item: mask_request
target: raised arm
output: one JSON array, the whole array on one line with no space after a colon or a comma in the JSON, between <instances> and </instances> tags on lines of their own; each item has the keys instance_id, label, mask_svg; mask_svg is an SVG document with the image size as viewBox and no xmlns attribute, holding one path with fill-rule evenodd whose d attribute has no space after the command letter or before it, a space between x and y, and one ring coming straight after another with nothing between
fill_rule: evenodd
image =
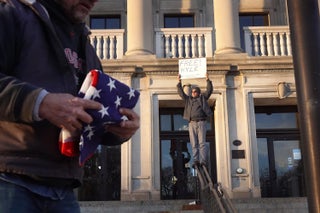
<instances>
[{"instance_id":1,"label":"raised arm","mask_svg":"<svg viewBox=\"0 0 320 213\"><path fill-rule=\"evenodd\" d=\"M179 73L178 78L177 91L180 97L184 100L188 98L188 95L184 93L183 88L181 82L181 77Z\"/></svg>"},{"instance_id":2,"label":"raised arm","mask_svg":"<svg viewBox=\"0 0 320 213\"><path fill-rule=\"evenodd\" d=\"M209 78L208 74L207 73L206 81L207 85L206 86L206 90L203 94L203 95L206 99L210 99L209 98L211 95L213 91L213 86L212 82Z\"/></svg>"}]
</instances>

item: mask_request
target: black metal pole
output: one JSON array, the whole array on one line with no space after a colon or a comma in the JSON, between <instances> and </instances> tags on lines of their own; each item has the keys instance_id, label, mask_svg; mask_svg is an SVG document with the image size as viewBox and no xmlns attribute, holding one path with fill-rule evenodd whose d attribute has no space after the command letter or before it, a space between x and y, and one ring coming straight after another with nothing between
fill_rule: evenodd
<instances>
[{"instance_id":1,"label":"black metal pole","mask_svg":"<svg viewBox=\"0 0 320 213\"><path fill-rule=\"evenodd\" d=\"M319 9L318 0L287 0L293 55L294 70L295 76L297 94L298 106L300 116L301 136L301 147L303 155L308 204L309 213L320 213L320 148L320 32Z\"/></svg>"}]
</instances>

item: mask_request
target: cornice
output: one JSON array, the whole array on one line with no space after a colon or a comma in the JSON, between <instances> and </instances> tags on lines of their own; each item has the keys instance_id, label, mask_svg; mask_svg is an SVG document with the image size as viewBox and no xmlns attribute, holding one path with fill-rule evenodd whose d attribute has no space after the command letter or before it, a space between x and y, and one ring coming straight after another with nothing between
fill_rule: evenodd
<instances>
[{"instance_id":1,"label":"cornice","mask_svg":"<svg viewBox=\"0 0 320 213\"><path fill-rule=\"evenodd\" d=\"M217 60L214 58L207 58L207 73L214 75L250 74L269 73L293 73L294 70L293 67L292 57L242 57L243 60L232 60L225 57L222 59ZM110 73L119 73L132 75L136 74L151 75L165 75L169 76L173 75L177 75L179 68L179 59L156 58L150 59L141 59L137 60L131 59L103 60L102 63L105 72Z\"/></svg>"}]
</instances>

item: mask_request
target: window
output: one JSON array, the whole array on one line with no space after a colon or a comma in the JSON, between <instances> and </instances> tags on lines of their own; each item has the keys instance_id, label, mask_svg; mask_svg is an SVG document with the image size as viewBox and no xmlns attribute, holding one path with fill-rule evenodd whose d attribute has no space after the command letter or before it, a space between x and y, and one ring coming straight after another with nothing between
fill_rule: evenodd
<instances>
[{"instance_id":1,"label":"window","mask_svg":"<svg viewBox=\"0 0 320 213\"><path fill-rule=\"evenodd\" d=\"M261 193L261 197L296 197L305 196L305 190L303 168L303 164L300 143L300 135L298 121L298 112L296 106L285 106L269 107L256 107L255 110L258 156L260 183Z\"/></svg>"},{"instance_id":2,"label":"window","mask_svg":"<svg viewBox=\"0 0 320 213\"><path fill-rule=\"evenodd\" d=\"M269 18L268 14L264 13L240 13L239 16L239 20L241 44L241 48L244 49L245 49L244 38L244 32L243 27L248 26L269 26Z\"/></svg>"},{"instance_id":3,"label":"window","mask_svg":"<svg viewBox=\"0 0 320 213\"><path fill-rule=\"evenodd\" d=\"M188 123L183 117L183 108L175 109L177 108L162 108L160 114L160 131L172 134L176 132L177 131L188 131ZM207 131L212 131L211 123L210 122L210 118L208 118L207 121Z\"/></svg>"},{"instance_id":4,"label":"window","mask_svg":"<svg viewBox=\"0 0 320 213\"><path fill-rule=\"evenodd\" d=\"M296 129L298 125L297 122L297 117L296 113L292 112L290 112L285 113L257 113L256 116L256 123L257 129L285 129L283 128L290 129Z\"/></svg>"},{"instance_id":5,"label":"window","mask_svg":"<svg viewBox=\"0 0 320 213\"><path fill-rule=\"evenodd\" d=\"M160 108L159 114L160 122L160 143L161 157L160 161L161 175L161 199L165 200L176 199L195 199L196 189L195 191L196 181L196 172L191 166L191 162L193 162L192 151L191 145L189 141L188 122L183 119L183 108ZM215 148L213 123L211 125L211 119L208 119L207 124L207 145L210 149L208 154L210 165L209 171L215 182L216 178L216 167Z\"/></svg>"},{"instance_id":6,"label":"window","mask_svg":"<svg viewBox=\"0 0 320 213\"><path fill-rule=\"evenodd\" d=\"M93 29L120 29L121 27L121 22L120 15L115 15L113 16L91 16L90 19L90 28Z\"/></svg>"},{"instance_id":7,"label":"window","mask_svg":"<svg viewBox=\"0 0 320 213\"><path fill-rule=\"evenodd\" d=\"M183 28L194 27L194 16L191 14L170 14L164 16L164 27L167 28Z\"/></svg>"},{"instance_id":8,"label":"window","mask_svg":"<svg viewBox=\"0 0 320 213\"><path fill-rule=\"evenodd\" d=\"M85 163L84 168L84 175L83 182L81 186L78 190L78 200L83 201L105 201L120 200L121 186L121 178L119 178L121 175L121 145L117 146L99 146L96 151L94 155Z\"/></svg>"}]
</instances>

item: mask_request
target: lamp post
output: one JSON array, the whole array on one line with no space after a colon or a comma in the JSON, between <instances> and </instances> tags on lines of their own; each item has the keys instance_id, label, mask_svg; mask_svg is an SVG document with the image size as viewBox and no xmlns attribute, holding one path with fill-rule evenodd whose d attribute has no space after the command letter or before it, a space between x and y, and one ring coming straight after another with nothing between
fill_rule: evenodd
<instances>
[{"instance_id":1,"label":"lamp post","mask_svg":"<svg viewBox=\"0 0 320 213\"><path fill-rule=\"evenodd\" d=\"M287 0L288 11L293 53L293 60L297 93L298 107L300 116L301 136L301 147L303 155L305 174L307 180L306 183L309 213L320 213L320 168L319 164L320 160L320 81L320 24L318 0Z\"/></svg>"}]
</instances>

